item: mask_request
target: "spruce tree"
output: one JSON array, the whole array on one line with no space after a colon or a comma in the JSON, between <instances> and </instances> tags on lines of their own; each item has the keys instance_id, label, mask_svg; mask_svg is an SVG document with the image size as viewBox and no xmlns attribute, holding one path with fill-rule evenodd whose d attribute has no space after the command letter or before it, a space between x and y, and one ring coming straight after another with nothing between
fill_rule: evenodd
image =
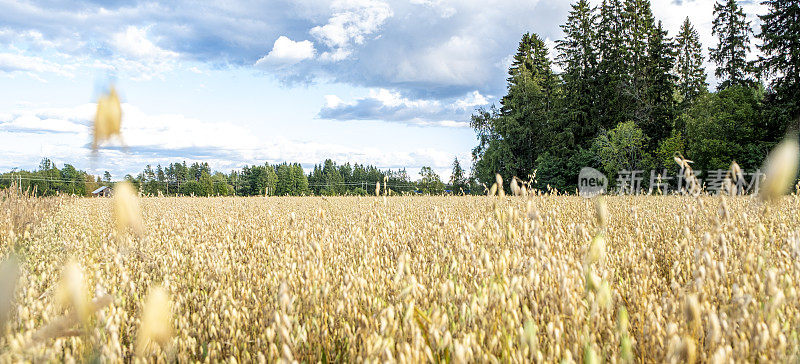
<instances>
[{"instance_id":1,"label":"spruce tree","mask_svg":"<svg viewBox=\"0 0 800 364\"><path fill-rule=\"evenodd\" d=\"M640 126L649 138L652 150L662 140L669 137L675 116L675 110L674 89L677 78L671 73L675 62L673 41L667 36L667 32L664 28L660 20L649 36L648 49L648 57L645 63L646 67L646 109L648 113L648 117L640 122Z\"/></svg>"},{"instance_id":2,"label":"spruce tree","mask_svg":"<svg viewBox=\"0 0 800 364\"><path fill-rule=\"evenodd\" d=\"M598 44L600 59L598 66L598 84L603 86L598 89L598 104L603 106L599 108L600 118L600 124L603 129L609 130L619 123L627 119L626 107L628 103L622 95L623 84L627 81L627 72L624 62L626 52L623 37L623 21L621 0L603 0L600 9L598 32Z\"/></svg>"},{"instance_id":3,"label":"spruce tree","mask_svg":"<svg viewBox=\"0 0 800 364\"><path fill-rule=\"evenodd\" d=\"M557 90L557 79L552 70L547 48L543 40L537 34L524 34L509 71L508 86L508 94L501 99L501 120L496 126L497 131L513 159L508 165L513 167L506 173L525 177L532 172L533 164L538 154L550 147L552 139L554 108Z\"/></svg>"},{"instance_id":4,"label":"spruce tree","mask_svg":"<svg viewBox=\"0 0 800 364\"><path fill-rule=\"evenodd\" d=\"M593 8L587 0L580 0L573 5L566 24L562 26L566 38L557 42L557 48L558 52L557 61L564 71L562 75L562 87L564 98L564 107L561 117L562 121L560 131L563 137L559 139L567 146L572 147L585 144L594 136L600 128L597 109L598 61L597 27L598 17Z\"/></svg>"},{"instance_id":5,"label":"spruce tree","mask_svg":"<svg viewBox=\"0 0 800 364\"><path fill-rule=\"evenodd\" d=\"M718 44L716 48L710 48L710 59L718 66L714 74L720 79L719 90L732 86L752 86L753 82L750 76L750 68L746 59L747 55L750 50L750 37L752 33L750 22L746 20L746 16L735 0L728 0L724 3L714 3L714 20L712 30L713 35L718 36Z\"/></svg>"},{"instance_id":6,"label":"spruce tree","mask_svg":"<svg viewBox=\"0 0 800 364\"><path fill-rule=\"evenodd\" d=\"M625 59L628 70L632 75L639 75L643 74L643 61L647 56L648 40L655 26L655 21L652 12L649 0L624 0L622 16L624 27L623 31L627 54Z\"/></svg>"},{"instance_id":7,"label":"spruce tree","mask_svg":"<svg viewBox=\"0 0 800 364\"><path fill-rule=\"evenodd\" d=\"M708 85L706 79L706 74L703 65L704 58L702 52L702 46L700 42L698 33L692 25L687 17L684 22L679 33L676 38L676 56L675 73L677 77L677 92L679 96L680 107L682 111L690 106L699 95L707 92Z\"/></svg>"},{"instance_id":8,"label":"spruce tree","mask_svg":"<svg viewBox=\"0 0 800 364\"><path fill-rule=\"evenodd\" d=\"M648 78L646 74L649 60L648 54L650 45L650 38L655 32L655 23L649 0L625 0L623 13L624 35L626 47L625 67L628 74L628 81L624 86L623 91L627 97L629 112L628 116L639 125L649 119L650 113L647 102Z\"/></svg>"},{"instance_id":9,"label":"spruce tree","mask_svg":"<svg viewBox=\"0 0 800 364\"><path fill-rule=\"evenodd\" d=\"M779 113L792 118L800 118L800 0L768 0L761 3L768 6L768 14L759 17L762 22L759 37L763 44L758 47L765 54L760 64L763 71L768 74L774 76L770 85L774 93L773 97L782 109Z\"/></svg>"},{"instance_id":10,"label":"spruce tree","mask_svg":"<svg viewBox=\"0 0 800 364\"><path fill-rule=\"evenodd\" d=\"M468 188L466 179L464 171L456 157L452 165L452 170L450 180L451 188L453 194L458 194L465 193Z\"/></svg>"}]
</instances>

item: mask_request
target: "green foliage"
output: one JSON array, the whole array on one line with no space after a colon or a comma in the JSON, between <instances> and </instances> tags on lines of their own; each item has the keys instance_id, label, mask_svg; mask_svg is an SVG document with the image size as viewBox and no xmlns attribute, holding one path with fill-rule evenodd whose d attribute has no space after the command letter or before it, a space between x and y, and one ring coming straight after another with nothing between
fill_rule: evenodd
<instances>
[{"instance_id":1,"label":"green foliage","mask_svg":"<svg viewBox=\"0 0 800 364\"><path fill-rule=\"evenodd\" d=\"M284 163L276 166L276 173L278 180L276 187L275 195L280 196L284 196L293 195L296 193L295 188L295 184L293 180L292 181L293 176L291 168L288 164Z\"/></svg>"},{"instance_id":2,"label":"green foliage","mask_svg":"<svg viewBox=\"0 0 800 364\"><path fill-rule=\"evenodd\" d=\"M490 185L494 182L496 173L506 176L511 176L516 175L517 168L511 149L503 140L492 140L481 154L477 156L473 154L475 162L473 166L473 173L476 181L484 185Z\"/></svg>"},{"instance_id":3,"label":"green foliage","mask_svg":"<svg viewBox=\"0 0 800 364\"><path fill-rule=\"evenodd\" d=\"M206 190L205 186L198 181L189 181L181 185L180 189L180 193L185 196L208 196L208 190Z\"/></svg>"},{"instance_id":4,"label":"green foliage","mask_svg":"<svg viewBox=\"0 0 800 364\"><path fill-rule=\"evenodd\" d=\"M622 170L639 170L649 167L650 156L646 149L648 142L648 138L642 130L636 126L634 122L630 121L618 124L619 125L610 131L601 134L594 140L593 147L593 152L599 159L605 172L609 175L613 175Z\"/></svg>"},{"instance_id":5,"label":"green foliage","mask_svg":"<svg viewBox=\"0 0 800 364\"><path fill-rule=\"evenodd\" d=\"M745 171L758 168L772 143L765 140L765 128L761 116L763 94L759 89L742 86L732 86L716 93L708 94L698 99L696 105L687 112L686 124L687 150L686 157L694 161L694 169L727 169L732 161L736 161Z\"/></svg>"},{"instance_id":6,"label":"green foliage","mask_svg":"<svg viewBox=\"0 0 800 364\"><path fill-rule=\"evenodd\" d=\"M339 165L329 159L319 165L315 165L308 177L309 192L316 195L360 195L362 191L356 191L359 189L369 193L368 191L374 191L374 187L377 182L383 183L387 182L393 191L400 193L414 190L415 187L404 169L392 170L381 170L374 166L347 163Z\"/></svg>"},{"instance_id":7,"label":"green foliage","mask_svg":"<svg viewBox=\"0 0 800 364\"><path fill-rule=\"evenodd\" d=\"M508 178L514 175L526 175L533 170L533 163L539 151L546 150L550 144L554 126L551 121L554 115L557 89L557 79L551 68L546 45L540 37L534 34L524 34L509 72L509 92L501 101L501 114L494 126L504 146L510 153L511 160L504 163L509 173L504 175Z\"/></svg>"},{"instance_id":8,"label":"green foliage","mask_svg":"<svg viewBox=\"0 0 800 364\"><path fill-rule=\"evenodd\" d=\"M625 0L621 14L623 22L623 43L625 51L623 58L624 62L622 72L624 76L624 80L619 91L622 95L621 100L625 102L619 106L624 110L623 118L617 122L632 120L641 126L650 122L650 108L651 104L648 99L648 94L651 78L650 70L654 67L650 54L651 39L656 33L654 17L652 13L649 0Z\"/></svg>"},{"instance_id":9,"label":"green foliage","mask_svg":"<svg viewBox=\"0 0 800 364\"><path fill-rule=\"evenodd\" d=\"M85 196L90 192L89 188L96 189L98 179L82 171L77 170L74 166L66 163L60 171L55 164L49 158L43 158L40 163L38 169L34 171L16 170L9 172L0 174L0 188L8 188L14 183L17 187L35 194L37 196L52 196L58 194L65 194L81 196Z\"/></svg>"},{"instance_id":10,"label":"green foliage","mask_svg":"<svg viewBox=\"0 0 800 364\"><path fill-rule=\"evenodd\" d=\"M537 157L535 162L536 168L536 173L537 177L534 186L539 189L545 191L549 188L560 188L567 185L567 181L562 174L566 166L562 159L555 156L548 152L545 152Z\"/></svg>"},{"instance_id":11,"label":"green foliage","mask_svg":"<svg viewBox=\"0 0 800 364\"><path fill-rule=\"evenodd\" d=\"M629 78L627 68L624 61L627 53L624 43L624 30L626 25L623 21L621 0L604 0L600 8L599 40L600 60L598 67L598 82L601 86L597 92L601 127L608 130L618 123L629 119L628 110L630 103L629 97L623 91Z\"/></svg>"},{"instance_id":12,"label":"green foliage","mask_svg":"<svg viewBox=\"0 0 800 364\"><path fill-rule=\"evenodd\" d=\"M371 195L376 182L387 183L394 192L403 193L416 190L416 183L410 180L405 169L391 170L381 170L376 167L347 163L341 166L328 159L323 165L315 166L314 171L307 176L299 163L266 164L247 166L229 173L212 172L208 163L196 162L189 166L185 162L169 164L166 168L158 165L155 169L148 165L137 175L127 174L124 179L145 195L156 196L161 195L228 196L234 195L255 196L301 196L313 194L338 195ZM50 159L43 159L37 171L16 171L0 174L0 188L8 188L13 182L20 183L23 189L33 191L40 196L47 196L59 193L86 195L101 185L100 178L75 169L72 165L67 164L60 171ZM459 182L464 189L468 190L466 177L461 169ZM440 193L444 191L444 184L437 184L431 193ZM324 185L320 187L320 182L328 181L330 188ZM111 175L107 171L105 179L111 181ZM111 182L101 182L110 186Z\"/></svg>"},{"instance_id":13,"label":"green foliage","mask_svg":"<svg viewBox=\"0 0 800 364\"><path fill-rule=\"evenodd\" d=\"M225 175L217 171L210 179L212 190L212 195L219 196L228 196L233 195L234 191L233 186L229 184L227 179Z\"/></svg>"},{"instance_id":14,"label":"green foliage","mask_svg":"<svg viewBox=\"0 0 800 364\"><path fill-rule=\"evenodd\" d=\"M600 167L597 157L591 150L580 147L576 150L560 156L547 152L537 158L536 163L536 179L533 185L534 187L544 191L550 187L566 192L574 192L577 187L577 177L582 167Z\"/></svg>"},{"instance_id":15,"label":"green foliage","mask_svg":"<svg viewBox=\"0 0 800 364\"><path fill-rule=\"evenodd\" d=\"M658 146L653 155L654 161L654 168L661 170L665 168L672 173L676 173L679 169L678 165L674 161L674 156L678 153L685 156L686 154L685 138L681 132L673 130L672 136L661 141Z\"/></svg>"},{"instance_id":16,"label":"green foliage","mask_svg":"<svg viewBox=\"0 0 800 364\"><path fill-rule=\"evenodd\" d=\"M551 69L547 48L543 40L538 35L526 33L521 40L509 71L508 86L508 94L502 98L500 111L494 108L487 110L482 109L472 117L471 124L478 132L479 144L473 151L475 178L483 184L491 184L496 173L501 173L508 181L513 176L526 176L533 171L536 157L551 146L557 125L552 122L555 115L558 90L558 79Z\"/></svg>"},{"instance_id":17,"label":"green foliage","mask_svg":"<svg viewBox=\"0 0 800 364\"><path fill-rule=\"evenodd\" d=\"M420 173L421 178L418 182L418 186L420 191L424 194L440 194L444 193L445 186L438 175L433 171L431 167L425 166L421 168Z\"/></svg>"}]
</instances>

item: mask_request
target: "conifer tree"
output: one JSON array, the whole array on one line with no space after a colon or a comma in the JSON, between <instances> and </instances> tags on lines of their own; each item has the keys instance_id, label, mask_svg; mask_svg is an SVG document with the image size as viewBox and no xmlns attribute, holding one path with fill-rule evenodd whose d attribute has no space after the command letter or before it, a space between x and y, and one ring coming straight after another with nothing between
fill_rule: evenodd
<instances>
[{"instance_id":1,"label":"conifer tree","mask_svg":"<svg viewBox=\"0 0 800 364\"><path fill-rule=\"evenodd\" d=\"M714 19L712 33L718 37L718 46L710 49L710 59L718 65L715 74L720 80L719 90L732 86L750 86L754 83L750 77L750 68L746 59L750 48L750 37L752 33L750 22L746 20L746 16L735 0L728 0L724 3L714 3Z\"/></svg>"},{"instance_id":2,"label":"conifer tree","mask_svg":"<svg viewBox=\"0 0 800 364\"><path fill-rule=\"evenodd\" d=\"M619 123L627 119L626 108L627 102L621 92L623 85L627 80L627 73L624 62L626 52L623 37L623 24L621 0L603 0L600 9L598 32L598 44L600 60L598 66L598 83L603 86L598 89L598 104L603 106L599 109L600 117L600 124L602 128L609 130Z\"/></svg>"},{"instance_id":3,"label":"conifer tree","mask_svg":"<svg viewBox=\"0 0 800 364\"><path fill-rule=\"evenodd\" d=\"M594 9L587 0L580 0L573 5L566 24L562 26L566 38L557 42L558 57L557 62L564 71L562 75L562 87L564 99L564 109L561 116L562 122L561 132L565 137L561 138L564 144L571 146L582 145L593 137L600 128L597 109L598 64L599 56L598 52L597 31L598 17Z\"/></svg>"},{"instance_id":4,"label":"conifer tree","mask_svg":"<svg viewBox=\"0 0 800 364\"><path fill-rule=\"evenodd\" d=\"M702 46L700 42L698 33L687 17L681 27L680 33L676 36L676 54L675 73L677 77L677 82L676 86L679 97L680 108L684 110L691 105L698 96L708 91L707 77L703 65L704 58L702 52Z\"/></svg>"},{"instance_id":5,"label":"conifer tree","mask_svg":"<svg viewBox=\"0 0 800 364\"><path fill-rule=\"evenodd\" d=\"M774 76L770 85L775 99L782 109L781 113L791 118L800 118L800 0L768 0L761 3L768 6L768 13L760 17L762 23L759 38L763 43L758 47L764 54L764 58L760 63L763 71L768 74Z\"/></svg>"},{"instance_id":6,"label":"conifer tree","mask_svg":"<svg viewBox=\"0 0 800 364\"><path fill-rule=\"evenodd\" d=\"M648 81L647 73L649 54L650 38L655 32L655 23L649 0L625 0L622 14L626 54L625 61L625 68L628 73L628 81L623 90L628 97L629 118L639 124L646 122L650 115L647 99Z\"/></svg>"},{"instance_id":7,"label":"conifer tree","mask_svg":"<svg viewBox=\"0 0 800 364\"><path fill-rule=\"evenodd\" d=\"M674 65L674 52L672 40L667 35L660 20L649 36L648 55L646 62L646 81L647 85L646 98L646 108L648 115L641 123L641 128L647 135L653 149L662 140L670 135L675 115L674 89L676 78L672 73Z\"/></svg>"},{"instance_id":8,"label":"conifer tree","mask_svg":"<svg viewBox=\"0 0 800 364\"><path fill-rule=\"evenodd\" d=\"M508 86L508 94L501 99L501 120L496 126L498 132L513 160L506 165L512 166L508 174L525 176L532 172L533 164L538 154L550 147L552 139L554 106L557 95L557 78L552 70L547 48L543 40L537 34L524 34L509 71Z\"/></svg>"}]
</instances>

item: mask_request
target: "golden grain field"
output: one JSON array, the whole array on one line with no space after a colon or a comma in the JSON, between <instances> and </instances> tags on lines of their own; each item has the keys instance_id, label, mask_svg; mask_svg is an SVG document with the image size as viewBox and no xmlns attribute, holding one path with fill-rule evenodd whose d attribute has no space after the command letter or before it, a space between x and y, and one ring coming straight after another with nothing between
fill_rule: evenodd
<instances>
[{"instance_id":1,"label":"golden grain field","mask_svg":"<svg viewBox=\"0 0 800 364\"><path fill-rule=\"evenodd\" d=\"M501 197L239 198L141 198L142 231L117 232L112 199L29 199L7 195L0 206L3 260L15 251L19 278L14 286L6 276L2 288L12 285L10 307L0 344L0 361L88 361L116 362L147 359L160 361L439 362L798 362L800 303L800 199L791 195L768 205L750 197L606 197L604 202L564 196ZM13 272L13 262L6 261L4 271Z\"/></svg>"}]
</instances>

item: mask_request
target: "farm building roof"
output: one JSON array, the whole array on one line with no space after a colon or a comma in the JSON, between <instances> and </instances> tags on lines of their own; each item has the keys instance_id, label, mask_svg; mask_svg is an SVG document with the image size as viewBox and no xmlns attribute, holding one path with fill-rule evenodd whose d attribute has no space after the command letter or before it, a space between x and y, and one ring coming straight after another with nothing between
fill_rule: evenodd
<instances>
[{"instance_id":1,"label":"farm building roof","mask_svg":"<svg viewBox=\"0 0 800 364\"><path fill-rule=\"evenodd\" d=\"M103 186L99 188L92 192L92 194L96 194L101 192L109 188L108 186Z\"/></svg>"}]
</instances>

